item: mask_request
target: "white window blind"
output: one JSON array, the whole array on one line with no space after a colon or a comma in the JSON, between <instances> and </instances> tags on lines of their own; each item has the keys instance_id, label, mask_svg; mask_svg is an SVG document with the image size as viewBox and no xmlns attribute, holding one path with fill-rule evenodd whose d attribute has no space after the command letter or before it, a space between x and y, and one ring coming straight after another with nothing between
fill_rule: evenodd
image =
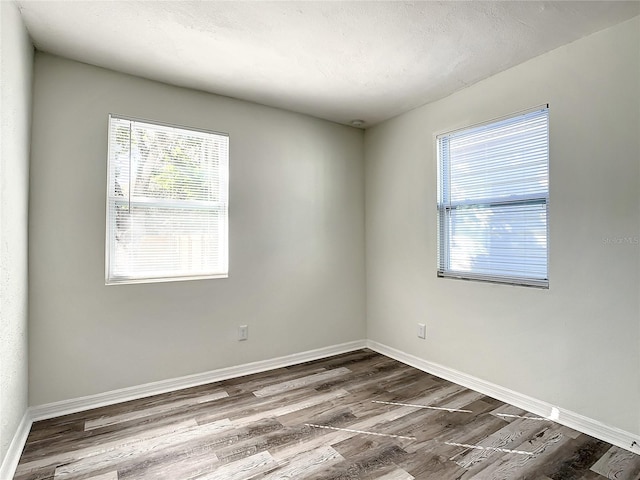
<instances>
[{"instance_id":1,"label":"white window blind","mask_svg":"<svg viewBox=\"0 0 640 480\"><path fill-rule=\"evenodd\" d=\"M438 136L437 141L439 162L438 207L438 276L548 287L547 267L549 159L548 108L546 107L495 122Z\"/></svg>"},{"instance_id":2,"label":"white window blind","mask_svg":"<svg viewBox=\"0 0 640 480\"><path fill-rule=\"evenodd\" d=\"M106 284L225 277L228 273L228 135L143 122L111 115L109 119L106 262Z\"/></svg>"}]
</instances>

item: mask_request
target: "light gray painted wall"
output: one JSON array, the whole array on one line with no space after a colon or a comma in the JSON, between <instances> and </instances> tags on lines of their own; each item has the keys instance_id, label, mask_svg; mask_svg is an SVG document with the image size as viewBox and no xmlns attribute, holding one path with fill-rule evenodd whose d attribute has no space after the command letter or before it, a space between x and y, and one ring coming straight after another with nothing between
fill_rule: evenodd
<instances>
[{"instance_id":1,"label":"light gray painted wall","mask_svg":"<svg viewBox=\"0 0 640 480\"><path fill-rule=\"evenodd\" d=\"M170 86L39 53L35 57L30 222L30 403L36 405L280 356L361 339L365 337L364 288L364 183L362 131L304 116L232 99ZM107 121L109 112L230 133L230 277L226 279L115 286L104 286L104 258ZM250 339L244 343L236 341L237 325L249 324Z\"/></svg>"},{"instance_id":2,"label":"light gray painted wall","mask_svg":"<svg viewBox=\"0 0 640 480\"><path fill-rule=\"evenodd\" d=\"M28 382L28 342L27 338L28 318L28 268L27 259L29 160L33 48L15 3L2 1L0 5L1 28L0 47L1 66L0 71L0 126L1 130L0 169L0 464L4 458L10 443L27 408Z\"/></svg>"},{"instance_id":3,"label":"light gray painted wall","mask_svg":"<svg viewBox=\"0 0 640 480\"><path fill-rule=\"evenodd\" d=\"M367 275L367 337L400 350L551 403L636 434L640 433L640 245L640 18L633 20L570 44L479 83L442 100L400 116L365 132ZM436 278L436 162L434 135L546 103L550 103L550 290L545 290ZM427 323L427 341L416 338L416 323Z\"/></svg>"}]
</instances>

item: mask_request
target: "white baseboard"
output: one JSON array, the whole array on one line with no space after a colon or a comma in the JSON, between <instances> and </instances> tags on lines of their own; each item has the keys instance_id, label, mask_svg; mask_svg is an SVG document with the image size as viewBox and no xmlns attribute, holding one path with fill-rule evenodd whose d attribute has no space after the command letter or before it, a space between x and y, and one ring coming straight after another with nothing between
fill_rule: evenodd
<instances>
[{"instance_id":1,"label":"white baseboard","mask_svg":"<svg viewBox=\"0 0 640 480\"><path fill-rule=\"evenodd\" d=\"M177 390L266 371L328 357L368 347L372 350L418 369L513 405L537 415L546 417L566 426L635 453L640 453L640 436L604 424L576 413L516 392L458 371L420 358L371 340L360 340L342 344L222 369L166 380L43 405L31 407L27 410L16 432L0 468L0 480L12 479L33 422Z\"/></svg>"},{"instance_id":2,"label":"white baseboard","mask_svg":"<svg viewBox=\"0 0 640 480\"><path fill-rule=\"evenodd\" d=\"M14 435L7 452L0 466L0 479L4 480L13 478L17 466L31 428L32 422L29 408L27 409Z\"/></svg>"},{"instance_id":3,"label":"white baseboard","mask_svg":"<svg viewBox=\"0 0 640 480\"><path fill-rule=\"evenodd\" d=\"M576 413L480 379L456 370L423 359L371 340L367 340L367 347L377 352L423 371L523 409L535 414L552 420L573 429L635 453L640 453L640 436L630 433L618 428L609 426L597 421Z\"/></svg>"},{"instance_id":4,"label":"white baseboard","mask_svg":"<svg viewBox=\"0 0 640 480\"><path fill-rule=\"evenodd\" d=\"M176 378L111 391L88 396L31 407L30 411L32 422L61 416L69 414L164 393L243 376L306 362L356 350L367 347L365 339L275 358Z\"/></svg>"}]
</instances>

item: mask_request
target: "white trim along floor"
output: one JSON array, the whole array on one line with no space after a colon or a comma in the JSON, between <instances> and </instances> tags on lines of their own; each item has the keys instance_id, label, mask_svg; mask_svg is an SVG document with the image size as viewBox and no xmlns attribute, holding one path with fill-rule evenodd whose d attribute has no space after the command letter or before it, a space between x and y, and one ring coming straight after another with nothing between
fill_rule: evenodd
<instances>
[{"instance_id":1,"label":"white trim along floor","mask_svg":"<svg viewBox=\"0 0 640 480\"><path fill-rule=\"evenodd\" d=\"M32 407L27 410L16 432L0 469L0 480L12 479L33 422L150 396L289 366L357 350L367 348L428 373L463 386L512 405L635 453L640 454L640 436L604 424L576 413L519 393L441 365L427 361L380 343L369 340L360 340L290 355L211 371L73 399Z\"/></svg>"}]
</instances>

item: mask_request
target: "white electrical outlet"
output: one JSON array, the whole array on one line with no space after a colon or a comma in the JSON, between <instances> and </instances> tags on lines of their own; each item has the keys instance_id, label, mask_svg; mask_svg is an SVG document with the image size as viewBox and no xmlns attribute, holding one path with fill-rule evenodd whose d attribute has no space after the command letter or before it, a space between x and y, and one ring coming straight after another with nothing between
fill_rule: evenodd
<instances>
[{"instance_id":1,"label":"white electrical outlet","mask_svg":"<svg viewBox=\"0 0 640 480\"><path fill-rule=\"evenodd\" d=\"M246 325L242 325L238 327L238 340L241 341L248 340L248 326Z\"/></svg>"},{"instance_id":2,"label":"white electrical outlet","mask_svg":"<svg viewBox=\"0 0 640 480\"><path fill-rule=\"evenodd\" d=\"M426 324L420 323L418 325L417 336L422 339L425 339L426 337Z\"/></svg>"}]
</instances>

